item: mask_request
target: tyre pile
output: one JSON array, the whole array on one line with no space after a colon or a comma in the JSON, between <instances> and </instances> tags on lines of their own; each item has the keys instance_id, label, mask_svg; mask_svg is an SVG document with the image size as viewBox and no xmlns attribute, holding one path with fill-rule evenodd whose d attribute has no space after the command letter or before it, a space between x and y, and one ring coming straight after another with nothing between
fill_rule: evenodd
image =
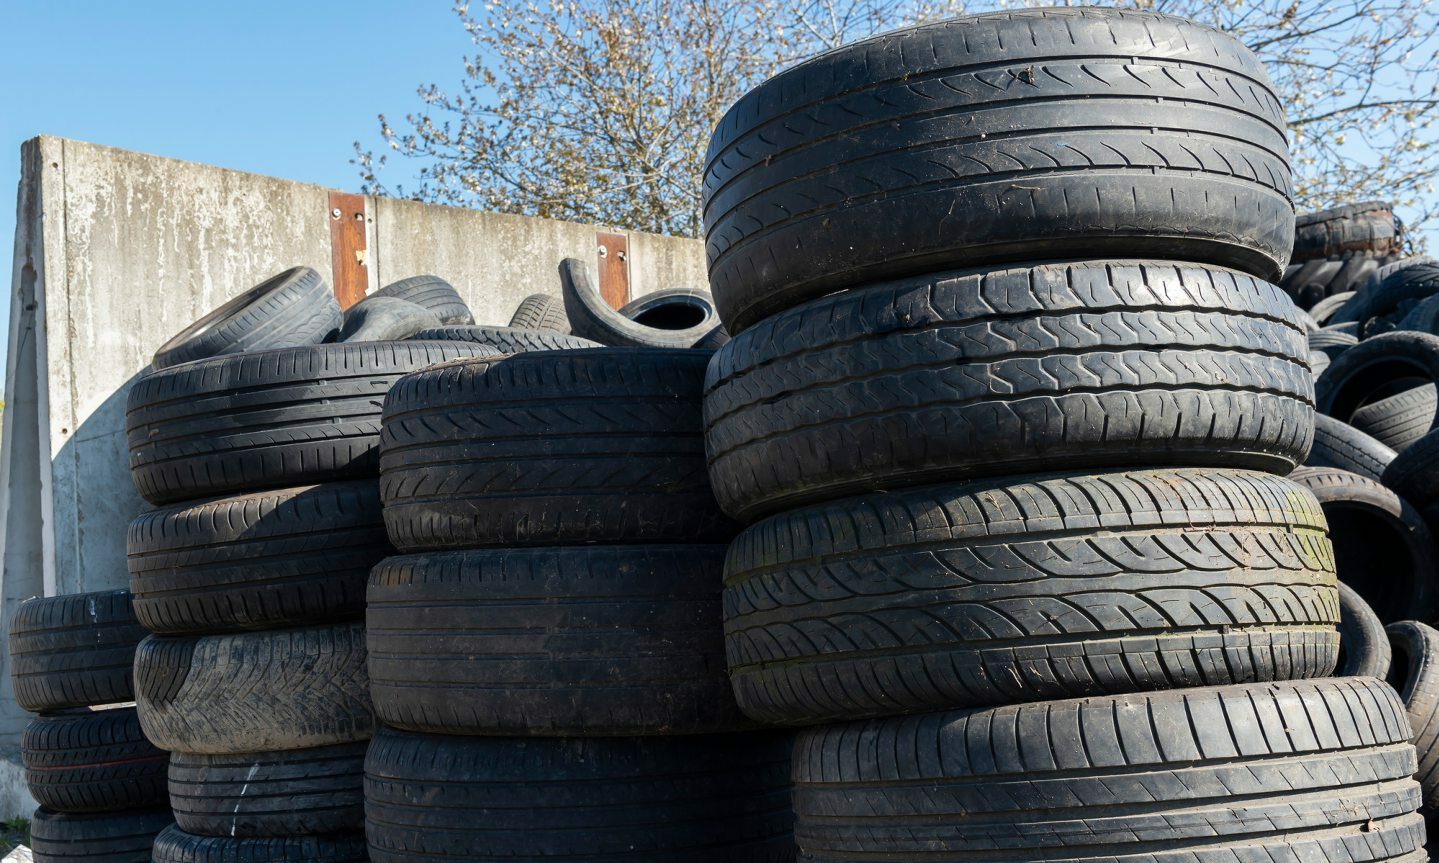
<instances>
[{"instance_id":1,"label":"tyre pile","mask_svg":"<svg viewBox=\"0 0 1439 863\"><path fill-rule=\"evenodd\" d=\"M1394 215L1392 202L1368 201L1300 215L1296 220L1295 240L1290 260L1279 283L1302 309L1321 307L1316 318L1321 318L1341 301L1330 299L1350 294L1374 278L1380 270L1398 260L1404 243L1403 226Z\"/></svg>"},{"instance_id":2,"label":"tyre pile","mask_svg":"<svg viewBox=\"0 0 1439 863\"><path fill-rule=\"evenodd\" d=\"M1276 284L1294 240L1283 111L1258 60L1230 37L1165 15L1069 8L979 16L889 34L819 56L764 83L730 109L710 142L704 204L712 292L731 339L709 364L704 403L709 470L722 509L749 525L730 546L723 578L727 660L741 710L759 721L803 727L793 755L799 859L819 863L890 859L1028 861L1424 860L1424 832L1405 707L1382 680L1334 677L1339 599L1320 501L1286 475L1310 450L1315 403L1303 317Z\"/></svg>"}]
</instances>

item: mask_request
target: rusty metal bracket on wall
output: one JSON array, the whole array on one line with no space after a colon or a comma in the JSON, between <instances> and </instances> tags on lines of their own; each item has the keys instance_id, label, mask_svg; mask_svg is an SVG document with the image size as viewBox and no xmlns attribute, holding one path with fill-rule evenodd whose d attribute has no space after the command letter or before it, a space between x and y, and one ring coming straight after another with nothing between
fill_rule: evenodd
<instances>
[{"instance_id":1,"label":"rusty metal bracket on wall","mask_svg":"<svg viewBox=\"0 0 1439 863\"><path fill-rule=\"evenodd\" d=\"M332 262L332 280L333 290L341 308L346 309L365 298L368 285L367 252L366 198L362 195L331 191L329 196Z\"/></svg>"},{"instance_id":2,"label":"rusty metal bracket on wall","mask_svg":"<svg viewBox=\"0 0 1439 863\"><path fill-rule=\"evenodd\" d=\"M630 301L630 288L627 238L626 234L597 232L598 278L599 291L606 303L614 309L619 309Z\"/></svg>"}]
</instances>

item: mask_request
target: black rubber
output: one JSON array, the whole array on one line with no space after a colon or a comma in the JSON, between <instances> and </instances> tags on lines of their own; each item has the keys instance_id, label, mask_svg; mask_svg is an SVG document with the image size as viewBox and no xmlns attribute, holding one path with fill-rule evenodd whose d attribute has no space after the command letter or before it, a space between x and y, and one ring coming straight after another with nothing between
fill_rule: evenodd
<instances>
[{"instance_id":1,"label":"black rubber","mask_svg":"<svg viewBox=\"0 0 1439 863\"><path fill-rule=\"evenodd\" d=\"M371 690L378 718L390 726L421 732L462 734L569 736L709 733L749 727L738 710L725 671L723 635L719 623L724 545L633 545L461 551L394 557L376 567L369 585L367 620Z\"/></svg>"},{"instance_id":2,"label":"black rubber","mask_svg":"<svg viewBox=\"0 0 1439 863\"><path fill-rule=\"evenodd\" d=\"M516 353L528 351L558 350L603 347L600 343L587 339L558 332L527 328L483 326L452 326L421 330L413 336L418 340L469 342L489 346L502 353Z\"/></svg>"},{"instance_id":3,"label":"black rubber","mask_svg":"<svg viewBox=\"0 0 1439 863\"><path fill-rule=\"evenodd\" d=\"M420 275L399 280L379 289L373 296L388 297L416 304L434 312L443 325L469 325L474 323L472 312L454 288L445 280L433 275Z\"/></svg>"},{"instance_id":4,"label":"black rubber","mask_svg":"<svg viewBox=\"0 0 1439 863\"><path fill-rule=\"evenodd\" d=\"M364 839L359 833L335 835L269 838L243 838L200 836L190 834L172 825L155 840L153 863L364 863L369 860Z\"/></svg>"},{"instance_id":5,"label":"black rubber","mask_svg":"<svg viewBox=\"0 0 1439 863\"><path fill-rule=\"evenodd\" d=\"M713 346L723 342L724 329L714 315L686 320L660 317L655 322L680 326L651 326L642 318L631 319L608 305L592 282L587 264L577 259L567 258L561 262L559 269L566 314L573 333L608 346L658 348L690 348L699 346L701 342ZM688 300L684 305L685 309L710 308L708 294L703 292L684 292Z\"/></svg>"},{"instance_id":6,"label":"black rubber","mask_svg":"<svg viewBox=\"0 0 1439 863\"><path fill-rule=\"evenodd\" d=\"M1339 469L1306 467L1295 471L1289 478L1312 490L1324 510L1335 555L1335 569L1339 580L1355 589L1386 624L1400 619L1431 619L1439 610L1439 576L1436 572L1435 548L1432 535L1418 511L1379 482Z\"/></svg>"},{"instance_id":7,"label":"black rubber","mask_svg":"<svg viewBox=\"0 0 1439 863\"><path fill-rule=\"evenodd\" d=\"M378 294L366 298L345 311L342 325L336 341L343 343L370 342L407 339L424 329L439 327L441 323L439 316L432 310L408 301Z\"/></svg>"},{"instance_id":8,"label":"black rubber","mask_svg":"<svg viewBox=\"0 0 1439 863\"><path fill-rule=\"evenodd\" d=\"M1436 410L1439 406L1435 384L1429 383L1396 394L1363 406L1355 411L1351 421L1353 425L1396 451L1402 451L1422 437L1434 426Z\"/></svg>"},{"instance_id":9,"label":"black rubber","mask_svg":"<svg viewBox=\"0 0 1439 863\"><path fill-rule=\"evenodd\" d=\"M1389 640L1382 622L1360 595L1347 585L1340 583L1338 587L1340 612L1339 633L1339 656L1335 674L1346 677L1385 677L1389 670L1392 656Z\"/></svg>"},{"instance_id":10,"label":"black rubber","mask_svg":"<svg viewBox=\"0 0 1439 863\"><path fill-rule=\"evenodd\" d=\"M22 603L11 622L9 638L10 676L16 704L30 712L120 703L134 700L132 669L136 646L147 634L134 615L130 591L113 590L28 600Z\"/></svg>"},{"instance_id":11,"label":"black rubber","mask_svg":"<svg viewBox=\"0 0 1439 863\"><path fill-rule=\"evenodd\" d=\"M358 622L328 626L227 635L146 638L136 653L135 668L138 713L147 736L161 749L198 754L235 754L306 748L367 740L375 725L367 679L364 626Z\"/></svg>"},{"instance_id":12,"label":"black rubber","mask_svg":"<svg viewBox=\"0 0 1439 863\"><path fill-rule=\"evenodd\" d=\"M1439 336L1416 332L1398 331L1366 339L1339 355L1315 382L1316 403L1318 411L1348 423L1363 406L1426 383L1439 382Z\"/></svg>"},{"instance_id":13,"label":"black rubber","mask_svg":"<svg viewBox=\"0 0 1439 863\"><path fill-rule=\"evenodd\" d=\"M1388 465L1396 456L1395 451L1361 431L1341 421L1320 414L1315 416L1313 444L1305 461L1305 466L1337 468L1375 480L1380 479Z\"/></svg>"},{"instance_id":14,"label":"black rubber","mask_svg":"<svg viewBox=\"0 0 1439 863\"><path fill-rule=\"evenodd\" d=\"M636 298L618 310L621 315L644 326L666 330L703 329L704 335L692 346L716 348L728 340L729 336L720 323L711 295L706 290L679 288L656 291Z\"/></svg>"},{"instance_id":15,"label":"black rubber","mask_svg":"<svg viewBox=\"0 0 1439 863\"><path fill-rule=\"evenodd\" d=\"M134 707L120 707L101 710L78 710L36 717L25 729L20 746L29 791L40 805L52 811L78 813L157 808L166 804L166 767L169 755L153 746L144 736Z\"/></svg>"},{"instance_id":16,"label":"black rubber","mask_svg":"<svg viewBox=\"0 0 1439 863\"><path fill-rule=\"evenodd\" d=\"M1285 479L1255 472L1203 469L1176 469L1090 475L1061 474L896 490L786 512L749 527L732 545L725 572L725 625L728 664L741 709L763 723L811 725L839 720L1092 694L1326 676L1335 669L1339 607L1323 513L1311 494Z\"/></svg>"},{"instance_id":17,"label":"black rubber","mask_svg":"<svg viewBox=\"0 0 1439 863\"><path fill-rule=\"evenodd\" d=\"M1321 327L1327 324L1334 313L1349 300L1356 295L1356 291L1347 291L1329 295L1309 308L1308 313Z\"/></svg>"},{"instance_id":18,"label":"black rubber","mask_svg":"<svg viewBox=\"0 0 1439 863\"><path fill-rule=\"evenodd\" d=\"M1322 330L1308 332L1307 338L1308 345L1311 350L1319 350L1324 352L1332 359L1358 343L1358 339L1354 336L1347 333L1328 331Z\"/></svg>"},{"instance_id":19,"label":"black rubber","mask_svg":"<svg viewBox=\"0 0 1439 863\"><path fill-rule=\"evenodd\" d=\"M719 349L706 378L705 412L711 477L722 508L743 521L810 501L876 489L990 475L1106 467L1194 464L1288 472L1311 446L1313 407L1306 337L1293 303L1272 285L1233 271L1167 262L1125 261L1055 264L939 274L831 295L768 319Z\"/></svg>"},{"instance_id":20,"label":"black rubber","mask_svg":"<svg viewBox=\"0 0 1439 863\"><path fill-rule=\"evenodd\" d=\"M127 547L136 616L151 632L169 634L204 634L302 625L363 618L365 585L371 567L392 552L385 530L376 480L354 480L244 495L168 507L142 514L130 524Z\"/></svg>"},{"instance_id":21,"label":"black rubber","mask_svg":"<svg viewBox=\"0 0 1439 863\"><path fill-rule=\"evenodd\" d=\"M29 826L30 848L37 863L152 863L152 849L157 835L174 823L169 812L163 809L115 813L63 814L41 808L36 810Z\"/></svg>"},{"instance_id":22,"label":"black rubber","mask_svg":"<svg viewBox=\"0 0 1439 863\"><path fill-rule=\"evenodd\" d=\"M1382 478L1383 483L1405 500L1422 509L1439 502L1439 431L1431 431L1407 448L1390 462Z\"/></svg>"},{"instance_id":23,"label":"black rubber","mask_svg":"<svg viewBox=\"0 0 1439 863\"><path fill-rule=\"evenodd\" d=\"M363 830L363 764L368 742L361 742L287 751L225 755L174 754L169 767L169 797L178 827L190 834L246 838L310 836Z\"/></svg>"},{"instance_id":24,"label":"black rubber","mask_svg":"<svg viewBox=\"0 0 1439 863\"><path fill-rule=\"evenodd\" d=\"M517 308L509 323L510 328L537 330L546 330L563 334L570 333L570 326L565 312L563 299L557 296L548 294L533 294L525 298Z\"/></svg>"},{"instance_id":25,"label":"black rubber","mask_svg":"<svg viewBox=\"0 0 1439 863\"><path fill-rule=\"evenodd\" d=\"M1370 286L1334 313L1332 323L1352 321L1358 323L1360 333L1370 337L1385 329L1391 329L1422 301L1439 292L1439 263L1417 263L1393 272L1381 281Z\"/></svg>"},{"instance_id":26,"label":"black rubber","mask_svg":"<svg viewBox=\"0 0 1439 863\"><path fill-rule=\"evenodd\" d=\"M708 352L624 348L537 352L451 363L402 379L386 399L381 448L381 492L390 539L403 551L501 545L724 541L735 531L716 506L705 467L700 398Z\"/></svg>"},{"instance_id":27,"label":"black rubber","mask_svg":"<svg viewBox=\"0 0 1439 863\"><path fill-rule=\"evenodd\" d=\"M1366 253L1351 253L1328 259L1318 259L1290 265L1278 283L1281 289L1291 296L1301 308L1319 309L1335 296L1348 296L1372 283L1381 265L1394 258L1373 256ZM1340 302L1322 309L1326 318L1344 304Z\"/></svg>"},{"instance_id":28,"label":"black rubber","mask_svg":"<svg viewBox=\"0 0 1439 863\"><path fill-rule=\"evenodd\" d=\"M1428 255L1418 255L1403 258L1381 265L1374 275L1375 282L1381 282L1396 272L1418 264L1436 264L1436 259Z\"/></svg>"},{"instance_id":29,"label":"black rubber","mask_svg":"<svg viewBox=\"0 0 1439 863\"><path fill-rule=\"evenodd\" d=\"M1309 354L1309 365L1312 376L1316 378L1327 368L1330 363L1330 359L1328 355L1322 352L1310 349Z\"/></svg>"},{"instance_id":30,"label":"black rubber","mask_svg":"<svg viewBox=\"0 0 1439 863\"><path fill-rule=\"evenodd\" d=\"M789 863L795 860L789 795L790 735L774 733L637 738L502 738L430 736L383 729L377 733L366 761L367 834L373 863L433 863L437 861L561 861L577 863Z\"/></svg>"},{"instance_id":31,"label":"black rubber","mask_svg":"<svg viewBox=\"0 0 1439 863\"><path fill-rule=\"evenodd\" d=\"M1259 59L1235 39L1194 23L1148 12L1073 8L1007 12L953 19L884 34L832 50L774 76L740 99L720 120L706 156L703 204L711 288L722 318L734 335L776 312L835 290L946 269L1002 262L1091 257L1155 257L1231 266L1270 280L1279 279L1293 243L1293 211L1283 109Z\"/></svg>"},{"instance_id":32,"label":"black rubber","mask_svg":"<svg viewBox=\"0 0 1439 863\"><path fill-rule=\"evenodd\" d=\"M1367 678L1340 678L1182 690L963 711L828 726L800 732L795 751L796 840L805 863L1034 863L1038 861L1168 863L1423 861L1424 822L1418 813L1421 789L1411 777L1416 761L1403 706L1385 682Z\"/></svg>"},{"instance_id":33,"label":"black rubber","mask_svg":"<svg viewBox=\"0 0 1439 863\"><path fill-rule=\"evenodd\" d=\"M1369 201L1336 207L1316 212L1297 214L1295 222L1295 238L1291 260L1303 261L1351 252L1384 255L1398 253L1402 245L1402 235L1394 216L1392 203L1380 201Z\"/></svg>"},{"instance_id":34,"label":"black rubber","mask_svg":"<svg viewBox=\"0 0 1439 863\"><path fill-rule=\"evenodd\" d=\"M1424 623L1408 620L1391 624L1386 629L1394 657L1388 673L1388 679L1398 692L1405 705L1413 735L1412 740L1418 753L1418 768L1414 777L1421 785L1424 792L1425 808L1431 811L1439 807L1439 632Z\"/></svg>"},{"instance_id":35,"label":"black rubber","mask_svg":"<svg viewBox=\"0 0 1439 863\"><path fill-rule=\"evenodd\" d=\"M404 342L316 345L200 361L142 377L130 389L126 420L133 479L142 497L155 504L376 475L377 449L381 404L386 391L399 376L456 357L494 355L494 349L462 342Z\"/></svg>"},{"instance_id":36,"label":"black rubber","mask_svg":"<svg viewBox=\"0 0 1439 863\"><path fill-rule=\"evenodd\" d=\"M1439 334L1439 292L1414 304L1397 323L1395 328L1401 330L1411 330L1435 334Z\"/></svg>"},{"instance_id":37,"label":"black rubber","mask_svg":"<svg viewBox=\"0 0 1439 863\"><path fill-rule=\"evenodd\" d=\"M308 267L297 267L282 272L229 301L177 334L154 354L153 368L163 369L190 361L226 354L317 344L332 336L341 325L341 310L331 290L319 273Z\"/></svg>"}]
</instances>

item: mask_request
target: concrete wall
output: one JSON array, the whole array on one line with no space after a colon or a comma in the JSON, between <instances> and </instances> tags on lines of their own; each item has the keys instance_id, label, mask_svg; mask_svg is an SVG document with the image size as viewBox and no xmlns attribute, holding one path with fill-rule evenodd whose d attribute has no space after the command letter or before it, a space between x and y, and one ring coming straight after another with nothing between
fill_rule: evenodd
<instances>
[{"instance_id":1,"label":"concrete wall","mask_svg":"<svg viewBox=\"0 0 1439 863\"><path fill-rule=\"evenodd\" d=\"M28 596L64 594L127 585L123 537L127 523L146 507L129 479L123 415L128 386L143 372L154 350L190 322L244 289L289 266L303 264L331 274L329 189L49 137L40 137L23 145L7 365L3 450L0 454L0 543L4 544L2 633L18 601ZM432 272L451 281L469 302L479 323L505 324L516 305L531 292L560 292L556 267L564 256L595 261L598 227L373 198L366 201L370 290L404 277ZM636 296L662 288L705 285L702 245L697 241L630 232L628 236L631 293ZM6 662L0 672L0 748L13 741L25 720L12 704Z\"/></svg>"}]
</instances>

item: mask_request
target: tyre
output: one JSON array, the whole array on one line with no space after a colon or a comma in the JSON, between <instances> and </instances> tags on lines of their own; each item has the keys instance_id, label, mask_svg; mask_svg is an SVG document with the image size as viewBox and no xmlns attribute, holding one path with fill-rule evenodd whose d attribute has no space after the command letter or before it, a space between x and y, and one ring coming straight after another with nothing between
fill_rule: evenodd
<instances>
[{"instance_id":1,"label":"tyre","mask_svg":"<svg viewBox=\"0 0 1439 863\"><path fill-rule=\"evenodd\" d=\"M734 529L716 507L705 468L700 399L707 352L680 350L594 349L529 353L449 364L402 379L386 400L380 464L384 515L391 539L402 551L493 546L658 542L707 542L728 540Z\"/></svg>"},{"instance_id":2,"label":"tyre","mask_svg":"<svg viewBox=\"0 0 1439 863\"><path fill-rule=\"evenodd\" d=\"M941 713L821 727L800 732L795 751L796 842L806 863L854 863L877 860L972 861L1128 861L1146 863L1294 860L1418 862L1425 839L1418 784L1410 777L1416 762L1402 703L1384 682L1359 677L1193 689Z\"/></svg>"},{"instance_id":3,"label":"tyre","mask_svg":"<svg viewBox=\"0 0 1439 863\"><path fill-rule=\"evenodd\" d=\"M30 824L30 848L37 863L151 863L152 848L158 834L173 823L170 813L164 809L134 812L83 814L63 814L41 808L36 810Z\"/></svg>"},{"instance_id":4,"label":"tyre","mask_svg":"<svg viewBox=\"0 0 1439 863\"><path fill-rule=\"evenodd\" d=\"M362 863L369 860L364 839L359 834L327 836L270 838L236 838L192 835L172 825L158 836L155 842L153 863Z\"/></svg>"},{"instance_id":5,"label":"tyre","mask_svg":"<svg viewBox=\"0 0 1439 863\"><path fill-rule=\"evenodd\" d=\"M1387 467L1381 481L1403 499L1422 509L1439 502L1439 432L1429 432L1394 458Z\"/></svg>"},{"instance_id":6,"label":"tyre","mask_svg":"<svg viewBox=\"0 0 1439 863\"><path fill-rule=\"evenodd\" d=\"M1417 331L1432 334L1439 334L1439 294L1434 294L1416 304L1405 313L1396 326L1397 329Z\"/></svg>"},{"instance_id":7,"label":"tyre","mask_svg":"<svg viewBox=\"0 0 1439 863\"><path fill-rule=\"evenodd\" d=\"M1375 335L1375 323L1388 317L1397 323L1419 303L1439 291L1439 264L1415 264L1392 273L1381 281L1362 292L1351 302L1340 308L1330 320L1334 323L1350 321L1358 323L1360 333L1365 336Z\"/></svg>"},{"instance_id":8,"label":"tyre","mask_svg":"<svg viewBox=\"0 0 1439 863\"><path fill-rule=\"evenodd\" d=\"M403 374L457 357L493 355L491 347L453 342L387 342L345 345L332 344L221 357L147 375L136 382L129 392L126 421L133 479L142 497L156 504L375 475L381 402L390 385Z\"/></svg>"},{"instance_id":9,"label":"tyre","mask_svg":"<svg viewBox=\"0 0 1439 863\"><path fill-rule=\"evenodd\" d=\"M1381 264L1390 259L1385 257L1374 257L1364 253L1351 253L1343 256L1324 260L1313 260L1289 266L1278 283L1281 289L1290 295L1301 308L1319 308L1329 297L1351 294L1372 282Z\"/></svg>"},{"instance_id":10,"label":"tyre","mask_svg":"<svg viewBox=\"0 0 1439 863\"><path fill-rule=\"evenodd\" d=\"M413 863L417 861L518 861L561 860L588 863L623 860L627 863L790 863L794 858L789 790L790 736L776 733L637 738L502 738L430 736L381 729L366 760L367 835L373 863Z\"/></svg>"},{"instance_id":11,"label":"tyre","mask_svg":"<svg viewBox=\"0 0 1439 863\"><path fill-rule=\"evenodd\" d=\"M1427 255L1419 255L1402 258L1380 266L1374 275L1375 282L1381 282L1396 272L1418 264L1436 264L1436 259Z\"/></svg>"},{"instance_id":12,"label":"tyre","mask_svg":"<svg viewBox=\"0 0 1439 863\"><path fill-rule=\"evenodd\" d=\"M442 325L470 325L474 323L472 312L454 288L444 280L434 275L420 275L396 281L378 290L373 296L386 297L410 302L434 312Z\"/></svg>"},{"instance_id":13,"label":"tyre","mask_svg":"<svg viewBox=\"0 0 1439 863\"><path fill-rule=\"evenodd\" d=\"M423 330L416 333L415 338L421 340L467 342L489 346L502 353L516 353L528 351L561 350L604 347L600 343L578 337L550 331L509 327L475 326L453 326Z\"/></svg>"},{"instance_id":14,"label":"tyre","mask_svg":"<svg viewBox=\"0 0 1439 863\"><path fill-rule=\"evenodd\" d=\"M1418 757L1418 768L1414 777L1423 789L1426 808L1432 810L1439 807L1439 632L1427 625L1411 620L1391 624L1386 628L1394 658L1388 676L1389 681L1399 693L1407 712Z\"/></svg>"},{"instance_id":15,"label":"tyre","mask_svg":"<svg viewBox=\"0 0 1439 863\"><path fill-rule=\"evenodd\" d=\"M205 634L303 625L363 618L365 585L371 567L392 552L384 527L377 485L372 479L300 487L177 505L142 514L129 525L128 558L136 615L149 631L165 634Z\"/></svg>"},{"instance_id":16,"label":"tyre","mask_svg":"<svg viewBox=\"0 0 1439 863\"><path fill-rule=\"evenodd\" d=\"M346 832L357 833L363 829L363 762L368 743L362 742L298 750L230 755L174 754L169 767L169 798L178 828L191 834L243 838L323 835Z\"/></svg>"},{"instance_id":17,"label":"tyre","mask_svg":"<svg viewBox=\"0 0 1439 863\"><path fill-rule=\"evenodd\" d=\"M794 510L752 525L735 540L725 565L724 615L728 664L740 707L763 723L813 725L840 720L1080 695L1327 676L1335 669L1339 605L1323 515L1310 493L1283 478L1245 471L1182 469L1087 475L1052 475L904 489Z\"/></svg>"},{"instance_id":18,"label":"tyre","mask_svg":"<svg viewBox=\"0 0 1439 863\"><path fill-rule=\"evenodd\" d=\"M372 342L407 339L424 329L439 327L441 323L435 312L411 302L381 295L376 295L364 299L346 311L337 341L343 343Z\"/></svg>"},{"instance_id":19,"label":"tyre","mask_svg":"<svg viewBox=\"0 0 1439 863\"><path fill-rule=\"evenodd\" d=\"M222 755L308 748L367 740L373 731L374 719L369 696L363 624L352 624L193 638L151 636L140 645L135 660L138 712L146 734L158 747L175 752Z\"/></svg>"},{"instance_id":20,"label":"tyre","mask_svg":"<svg viewBox=\"0 0 1439 863\"><path fill-rule=\"evenodd\" d=\"M570 736L708 733L748 727L735 704L725 670L723 637L719 622L723 544L562 547L451 552L394 557L376 567L370 583L367 618L371 688L378 717L388 725L414 731L459 734Z\"/></svg>"},{"instance_id":21,"label":"tyre","mask_svg":"<svg viewBox=\"0 0 1439 863\"><path fill-rule=\"evenodd\" d=\"M1316 404L1320 412L1349 423L1364 406L1427 383L1439 382L1439 336L1416 332L1400 331L1369 338L1339 355L1315 382Z\"/></svg>"},{"instance_id":22,"label":"tyre","mask_svg":"<svg viewBox=\"0 0 1439 863\"><path fill-rule=\"evenodd\" d=\"M73 595L30 599L21 604L10 625L9 644L11 682L17 705L31 712L120 703L134 700L132 667L137 644L148 634L135 618L130 591L112 590Z\"/></svg>"},{"instance_id":23,"label":"tyre","mask_svg":"<svg viewBox=\"0 0 1439 863\"><path fill-rule=\"evenodd\" d=\"M1311 316L1321 327L1327 324L1334 313L1357 294L1354 290L1328 295L1328 296L1311 306L1308 311Z\"/></svg>"},{"instance_id":24,"label":"tyre","mask_svg":"<svg viewBox=\"0 0 1439 863\"><path fill-rule=\"evenodd\" d=\"M144 736L134 707L124 707L93 711L87 710L40 716L30 721L24 732L20 748L30 795L44 808L58 812L81 813L159 808L166 804L166 767L169 755L153 746Z\"/></svg>"},{"instance_id":25,"label":"tyre","mask_svg":"<svg viewBox=\"0 0 1439 863\"><path fill-rule=\"evenodd\" d=\"M1393 212L1393 204L1388 202L1371 201L1346 205L1311 213L1297 214L1295 224L1295 235L1292 260L1301 261L1353 252L1381 255L1397 253L1402 243L1401 236Z\"/></svg>"},{"instance_id":26,"label":"tyre","mask_svg":"<svg viewBox=\"0 0 1439 863\"><path fill-rule=\"evenodd\" d=\"M1050 9L972 16L896 31L829 51L772 77L741 98L721 119L706 154L703 209L711 289L728 331L736 335L771 314L837 290L948 269L1018 261L1125 256L1166 258L1233 267L1271 281L1280 278L1294 240L1284 113L1260 60L1230 36L1173 17L1106 9Z\"/></svg>"},{"instance_id":27,"label":"tyre","mask_svg":"<svg viewBox=\"0 0 1439 863\"><path fill-rule=\"evenodd\" d=\"M1073 263L947 273L837 294L776 315L722 347L709 367L705 391L707 446L716 495L725 511L743 521L812 501L877 489L993 475L1104 467L1194 464L1288 472L1309 450L1313 427L1312 392L1306 337L1293 304L1272 285L1232 271L1163 262Z\"/></svg>"},{"instance_id":28,"label":"tyre","mask_svg":"<svg viewBox=\"0 0 1439 863\"><path fill-rule=\"evenodd\" d=\"M1311 375L1316 378L1329 366L1330 360L1328 355L1322 352L1310 349L1309 354L1309 366L1311 371Z\"/></svg>"},{"instance_id":29,"label":"tyre","mask_svg":"<svg viewBox=\"0 0 1439 863\"><path fill-rule=\"evenodd\" d=\"M1349 348L1357 344L1359 340L1354 336L1346 333L1334 332L1320 330L1308 333L1307 340L1310 349L1323 351L1329 356L1331 360Z\"/></svg>"},{"instance_id":30,"label":"tyre","mask_svg":"<svg viewBox=\"0 0 1439 863\"><path fill-rule=\"evenodd\" d=\"M633 300L618 310L620 315L644 326L662 330L675 331L702 329L706 334L717 333L711 340L715 348L729 339L719 322L719 318L709 291L682 288L656 291Z\"/></svg>"},{"instance_id":31,"label":"tyre","mask_svg":"<svg viewBox=\"0 0 1439 863\"><path fill-rule=\"evenodd\" d=\"M1439 404L1434 383L1429 383L1396 394L1356 409L1352 418L1352 425L1397 451L1401 451L1425 435L1435 423L1436 408Z\"/></svg>"},{"instance_id":32,"label":"tyre","mask_svg":"<svg viewBox=\"0 0 1439 863\"><path fill-rule=\"evenodd\" d=\"M509 323L509 327L518 329L545 330L565 334L570 332L569 322L565 314L563 300L559 297L547 294L534 294L525 298L517 308Z\"/></svg>"},{"instance_id":33,"label":"tyre","mask_svg":"<svg viewBox=\"0 0 1439 863\"><path fill-rule=\"evenodd\" d=\"M334 334L341 324L341 310L332 292L319 273L308 267L297 267L285 271L234 298L188 327L165 344L154 354L153 367L157 370L196 360L227 354L318 344Z\"/></svg>"},{"instance_id":34,"label":"tyre","mask_svg":"<svg viewBox=\"0 0 1439 863\"><path fill-rule=\"evenodd\" d=\"M1313 444L1305 462L1305 466L1337 468L1375 480L1380 478L1388 465L1397 456L1393 450L1366 434L1345 423L1323 415L1316 415Z\"/></svg>"},{"instance_id":35,"label":"tyre","mask_svg":"<svg viewBox=\"0 0 1439 863\"><path fill-rule=\"evenodd\" d=\"M1383 678L1388 674L1392 655L1388 637L1382 622L1360 595L1347 585L1339 583L1340 626L1339 656L1336 674L1346 677L1372 677Z\"/></svg>"},{"instance_id":36,"label":"tyre","mask_svg":"<svg viewBox=\"0 0 1439 863\"><path fill-rule=\"evenodd\" d=\"M1339 579L1357 591L1385 623L1408 618L1431 619L1439 605L1439 585L1436 581L1434 541L1428 528L1415 508L1378 482L1349 472L1330 468L1300 468L1289 477L1314 493L1324 510L1335 555L1335 569Z\"/></svg>"},{"instance_id":37,"label":"tyre","mask_svg":"<svg viewBox=\"0 0 1439 863\"><path fill-rule=\"evenodd\" d=\"M573 333L608 346L676 349L696 347L701 342L714 343L724 331L714 316L702 317L697 314L707 308L708 296L697 293L686 293L687 302L682 303L672 297L668 309L640 307L653 313L633 320L608 305L592 282L587 266L579 260L571 258L561 262L560 273L566 315ZM668 326L650 326L648 320Z\"/></svg>"}]
</instances>

